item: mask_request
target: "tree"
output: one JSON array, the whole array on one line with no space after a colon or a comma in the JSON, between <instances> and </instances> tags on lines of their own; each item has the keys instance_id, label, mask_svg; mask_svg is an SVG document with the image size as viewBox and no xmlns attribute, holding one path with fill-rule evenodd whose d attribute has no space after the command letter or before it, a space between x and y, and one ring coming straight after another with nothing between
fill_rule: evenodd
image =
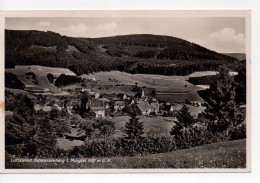
<instances>
[{"instance_id":1,"label":"tree","mask_svg":"<svg viewBox=\"0 0 260 183\"><path fill-rule=\"evenodd\" d=\"M93 127L98 130L98 134L102 136L109 136L113 134L114 134L115 130L115 123L112 121L105 119L100 119L102 120L97 120L96 123L93 123Z\"/></svg>"},{"instance_id":2,"label":"tree","mask_svg":"<svg viewBox=\"0 0 260 183\"><path fill-rule=\"evenodd\" d=\"M22 89L22 91L25 87L25 85L19 80L15 74L7 72L5 72L5 87L7 88Z\"/></svg>"},{"instance_id":3,"label":"tree","mask_svg":"<svg viewBox=\"0 0 260 183\"><path fill-rule=\"evenodd\" d=\"M236 104L235 100L236 94L235 89L234 77L229 74L229 69L225 66L221 66L219 69L219 73L215 82L212 82L209 89L208 88L207 93L204 97L206 104L206 108L203 113L205 117L209 120L208 129L214 133L219 132L224 133L228 135L229 130L234 126L238 124L242 119L241 113L238 106Z\"/></svg>"},{"instance_id":4,"label":"tree","mask_svg":"<svg viewBox=\"0 0 260 183\"><path fill-rule=\"evenodd\" d=\"M176 115L177 120L172 128L170 132L170 134L175 136L176 144L182 144L179 146L183 146L182 143L183 141L184 143L184 139L189 139L190 137L191 132L193 131L192 126L195 122L195 120L193 116L191 114L187 106L185 105L183 105L183 106L179 112Z\"/></svg>"},{"instance_id":5,"label":"tree","mask_svg":"<svg viewBox=\"0 0 260 183\"><path fill-rule=\"evenodd\" d=\"M54 151L56 144L55 136L53 134L53 127L50 120L48 118L44 117L40 119L37 119L37 127L38 127L36 135L33 137L32 142L34 143L30 143L37 149L37 155L40 155L46 157L51 157L54 152Z\"/></svg>"},{"instance_id":6,"label":"tree","mask_svg":"<svg viewBox=\"0 0 260 183\"><path fill-rule=\"evenodd\" d=\"M183 105L183 106L179 112L177 113L176 117L178 121L183 127L187 128L194 124L195 123L195 119L194 118L191 114L187 106L185 105Z\"/></svg>"},{"instance_id":7,"label":"tree","mask_svg":"<svg viewBox=\"0 0 260 183\"><path fill-rule=\"evenodd\" d=\"M236 75L234 79L235 79L236 85L236 102L239 104L246 104L246 61L242 61L237 65L238 75Z\"/></svg>"},{"instance_id":8,"label":"tree","mask_svg":"<svg viewBox=\"0 0 260 183\"><path fill-rule=\"evenodd\" d=\"M15 98L16 102L16 105L14 109L13 108L13 112L15 112L22 116L28 123L31 119L32 119L35 112L34 109L34 104L31 98L27 97L27 95L24 96L23 95L21 99L20 96L16 96Z\"/></svg>"},{"instance_id":9,"label":"tree","mask_svg":"<svg viewBox=\"0 0 260 183\"><path fill-rule=\"evenodd\" d=\"M130 119L129 120L126 124L125 127L126 129L127 139L138 140L140 140L141 139L143 134L144 134L144 130L143 123L141 122L139 122L139 118L137 118L135 114L132 114Z\"/></svg>"},{"instance_id":10,"label":"tree","mask_svg":"<svg viewBox=\"0 0 260 183\"><path fill-rule=\"evenodd\" d=\"M48 72L47 77L50 83L53 83L55 78L53 75L54 74L49 73Z\"/></svg>"}]
</instances>

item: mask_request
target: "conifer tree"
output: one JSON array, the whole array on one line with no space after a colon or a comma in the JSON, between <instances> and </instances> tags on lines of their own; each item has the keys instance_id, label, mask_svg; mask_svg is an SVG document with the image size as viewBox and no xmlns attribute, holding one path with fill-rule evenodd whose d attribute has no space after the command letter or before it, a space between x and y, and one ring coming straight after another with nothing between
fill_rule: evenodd
<instances>
[{"instance_id":1,"label":"conifer tree","mask_svg":"<svg viewBox=\"0 0 260 183\"><path fill-rule=\"evenodd\" d=\"M143 123L139 121L139 117L138 119L135 114L132 114L130 120L129 118L129 122L127 122L125 126L127 135L127 139L134 139L138 140L141 139L143 134L144 134L144 130Z\"/></svg>"},{"instance_id":2,"label":"conifer tree","mask_svg":"<svg viewBox=\"0 0 260 183\"><path fill-rule=\"evenodd\" d=\"M183 138L188 137L189 137L191 128L194 123L195 123L195 119L194 118L191 114L187 106L185 105L183 105L183 106L179 112L178 112L176 116L177 120L172 128L170 132L171 135L174 135L177 142L177 143L181 141L182 141Z\"/></svg>"},{"instance_id":3,"label":"conifer tree","mask_svg":"<svg viewBox=\"0 0 260 183\"><path fill-rule=\"evenodd\" d=\"M183 105L183 106L179 112L177 113L176 117L178 121L183 127L187 128L194 124L195 123L195 119L194 118L191 114L187 106L185 105Z\"/></svg>"},{"instance_id":4,"label":"conifer tree","mask_svg":"<svg viewBox=\"0 0 260 183\"><path fill-rule=\"evenodd\" d=\"M238 72L238 73L234 78L234 79L236 83L236 102L239 104L246 104L246 62L245 60L240 62L239 62L236 68L236 69Z\"/></svg>"},{"instance_id":5,"label":"conifer tree","mask_svg":"<svg viewBox=\"0 0 260 183\"><path fill-rule=\"evenodd\" d=\"M49 119L47 118L41 118L43 119L38 119L38 127L37 132L33 139L34 145L37 149L37 154L40 155L47 156L51 156L55 148L56 142L55 137L53 134L53 128L51 123Z\"/></svg>"},{"instance_id":6,"label":"conifer tree","mask_svg":"<svg viewBox=\"0 0 260 183\"><path fill-rule=\"evenodd\" d=\"M204 97L206 104L206 108L203 113L205 117L209 120L208 128L213 132L226 132L227 136L229 130L240 121L241 115L235 101L236 94L235 89L234 77L229 74L229 69L225 66L221 66L219 70L216 81L211 83L209 90L208 88L208 93Z\"/></svg>"}]
</instances>

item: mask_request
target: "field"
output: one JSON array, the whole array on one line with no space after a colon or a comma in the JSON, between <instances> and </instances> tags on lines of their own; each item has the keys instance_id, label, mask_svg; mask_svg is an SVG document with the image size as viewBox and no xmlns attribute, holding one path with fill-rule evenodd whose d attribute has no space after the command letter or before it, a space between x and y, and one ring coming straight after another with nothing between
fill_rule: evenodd
<instances>
[{"instance_id":1,"label":"field","mask_svg":"<svg viewBox=\"0 0 260 183\"><path fill-rule=\"evenodd\" d=\"M38 88L49 89L54 92L57 91L57 87L53 84L49 82L46 76L47 74L44 72L40 70L39 70L37 66L31 66L31 68L32 69L28 70L24 67L19 68L5 69L6 72L10 72L14 74L22 81L25 86L37 87ZM36 77L36 79L38 82L37 86L33 81L35 81L30 77L26 76L26 72L27 74L28 72L32 72L35 73ZM34 68L35 67L37 68Z\"/></svg>"},{"instance_id":2,"label":"field","mask_svg":"<svg viewBox=\"0 0 260 183\"><path fill-rule=\"evenodd\" d=\"M175 103L176 102L181 103L185 103L187 98L188 101L198 101L203 102L203 100L196 92L186 93L160 93L158 92L156 96L159 100L169 102ZM203 90L202 87L201 90Z\"/></svg>"},{"instance_id":3,"label":"field","mask_svg":"<svg viewBox=\"0 0 260 183\"><path fill-rule=\"evenodd\" d=\"M137 116L139 119L139 121L143 122L145 132L154 132L165 133L169 133L169 132L174 124L174 118L172 117L159 116L153 117L155 116L151 117L140 115L142 116ZM125 123L129 121L130 117L128 116L116 116L111 119L115 124L117 130L122 132L124 130L125 124ZM199 113L200 113L206 108L204 107L195 107L191 105L187 105L187 106L191 112L191 115L195 117L193 118L197 118ZM181 109L183 105L181 104L175 104L175 110L179 110Z\"/></svg>"},{"instance_id":4,"label":"field","mask_svg":"<svg viewBox=\"0 0 260 183\"><path fill-rule=\"evenodd\" d=\"M83 75L80 77L91 79L95 78L98 82L98 85L135 85L136 82L140 87L144 86L152 88L156 88L157 91L161 91L182 92L194 92L200 89L186 81L184 76L166 76L162 75L140 74L131 74L123 72L115 71L112 71L108 72L101 72L95 73L92 75Z\"/></svg>"},{"instance_id":5,"label":"field","mask_svg":"<svg viewBox=\"0 0 260 183\"><path fill-rule=\"evenodd\" d=\"M30 67L30 70L29 71L33 71L31 72L37 71L45 73L46 76L48 73L52 73L55 76L59 76L61 74L72 75L76 76L77 75L68 69L64 68L53 67L49 67L36 65L28 65L26 66L16 66L16 68L22 70L26 70L28 71L28 69L26 68Z\"/></svg>"},{"instance_id":6,"label":"field","mask_svg":"<svg viewBox=\"0 0 260 183\"><path fill-rule=\"evenodd\" d=\"M156 131L162 133L169 133L170 130L174 124L171 117L165 117L161 116L153 117L142 116L138 116L139 120L139 121L143 122L144 127L144 131L147 132ZM115 122L116 129L122 131L123 131L124 127L125 127L125 123L129 121L130 117L128 116L118 116L111 119L113 120L111 121Z\"/></svg>"},{"instance_id":7,"label":"field","mask_svg":"<svg viewBox=\"0 0 260 183\"><path fill-rule=\"evenodd\" d=\"M29 168L38 169L49 168L53 169L56 168L63 169L61 168L72 169L81 169L104 168L169 168L177 169L180 168L198 168L202 169L207 168L246 168L246 140L239 140L235 141L217 143L183 150L179 150L169 153L164 153L148 155L144 156L124 157L102 158L74 159L70 161L74 162L54 163L36 163L32 162L26 163L16 163L6 162L6 168Z\"/></svg>"},{"instance_id":8,"label":"field","mask_svg":"<svg viewBox=\"0 0 260 183\"><path fill-rule=\"evenodd\" d=\"M190 77L200 77L204 76L217 75L218 71L200 71L192 73L189 75L187 75L188 79ZM236 75L239 73L235 72L230 72L230 75Z\"/></svg>"}]
</instances>

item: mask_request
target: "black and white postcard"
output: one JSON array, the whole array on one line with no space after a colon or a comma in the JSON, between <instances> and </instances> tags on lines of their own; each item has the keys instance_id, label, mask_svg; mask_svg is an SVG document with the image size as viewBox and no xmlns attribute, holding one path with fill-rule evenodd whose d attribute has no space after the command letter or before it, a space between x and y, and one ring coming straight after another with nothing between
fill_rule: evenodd
<instances>
[{"instance_id":1,"label":"black and white postcard","mask_svg":"<svg viewBox=\"0 0 260 183\"><path fill-rule=\"evenodd\" d=\"M1 133L1 167L0 171L7 173L75 173L165 172L249 172L251 168L250 163L251 136L250 105L251 57L250 53L251 29L250 11L189 11L121 11L1 11L1 40L0 44L1 66Z\"/></svg>"}]
</instances>

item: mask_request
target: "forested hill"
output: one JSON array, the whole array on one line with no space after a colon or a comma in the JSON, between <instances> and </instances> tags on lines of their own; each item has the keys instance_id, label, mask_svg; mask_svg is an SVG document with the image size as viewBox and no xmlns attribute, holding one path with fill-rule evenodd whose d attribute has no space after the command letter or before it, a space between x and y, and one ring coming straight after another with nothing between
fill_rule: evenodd
<instances>
[{"instance_id":1,"label":"forested hill","mask_svg":"<svg viewBox=\"0 0 260 183\"><path fill-rule=\"evenodd\" d=\"M178 38L166 36L150 35L143 34L141 35L130 35L101 38L74 38L63 36L55 32L27 31L5 30L5 61L6 67L13 67L16 65L39 65L55 67L62 67L69 68L77 74L90 73L100 71L119 70L134 73L147 73L173 75L179 75L188 74L197 70L212 70L220 64L227 63L231 63L238 60L236 58L214 52L198 45Z\"/></svg>"},{"instance_id":2,"label":"forested hill","mask_svg":"<svg viewBox=\"0 0 260 183\"><path fill-rule=\"evenodd\" d=\"M92 39L99 44L105 44L108 52L109 53L115 50L123 55L129 55L139 57L149 57L147 58L153 57L161 59L186 60L234 60L234 58L229 56L218 53L207 49L194 43L189 42L179 38L167 36L154 35L146 34L136 34L132 35L128 35L109 37L100 38Z\"/></svg>"},{"instance_id":3,"label":"forested hill","mask_svg":"<svg viewBox=\"0 0 260 183\"><path fill-rule=\"evenodd\" d=\"M240 61L246 60L246 54L242 53L222 53L222 54L236 58Z\"/></svg>"}]
</instances>

